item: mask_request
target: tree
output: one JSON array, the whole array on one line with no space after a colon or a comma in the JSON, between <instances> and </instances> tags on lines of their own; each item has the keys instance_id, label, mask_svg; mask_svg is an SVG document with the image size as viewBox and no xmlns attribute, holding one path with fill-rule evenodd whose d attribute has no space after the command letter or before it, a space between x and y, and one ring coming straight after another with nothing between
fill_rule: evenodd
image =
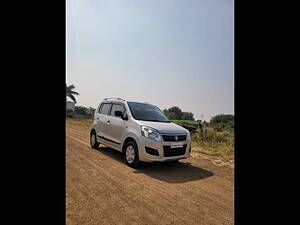
<instances>
[{"instance_id":1,"label":"tree","mask_svg":"<svg viewBox=\"0 0 300 225\"><path fill-rule=\"evenodd\" d=\"M229 123L234 122L234 115L228 114L219 114L211 118L210 123L214 124L215 123Z\"/></svg>"},{"instance_id":2,"label":"tree","mask_svg":"<svg viewBox=\"0 0 300 225\"><path fill-rule=\"evenodd\" d=\"M81 106L75 106L75 113L77 114L86 115L86 109L88 108Z\"/></svg>"},{"instance_id":3,"label":"tree","mask_svg":"<svg viewBox=\"0 0 300 225\"><path fill-rule=\"evenodd\" d=\"M74 95L79 95L79 93L72 90L76 88L75 87L73 84L69 86L68 87L66 83L66 96L70 98L76 103L77 103L75 98Z\"/></svg>"},{"instance_id":4,"label":"tree","mask_svg":"<svg viewBox=\"0 0 300 225\"><path fill-rule=\"evenodd\" d=\"M183 112L178 106L174 106L168 109L165 109L163 110L164 114L168 117L169 120L192 120L194 121L193 113L189 112Z\"/></svg>"},{"instance_id":5,"label":"tree","mask_svg":"<svg viewBox=\"0 0 300 225\"><path fill-rule=\"evenodd\" d=\"M69 109L66 109L66 117L68 117L72 118L74 113L73 110Z\"/></svg>"},{"instance_id":6,"label":"tree","mask_svg":"<svg viewBox=\"0 0 300 225\"><path fill-rule=\"evenodd\" d=\"M95 108L91 107L89 107L89 111L92 112L90 113L94 115L95 111Z\"/></svg>"},{"instance_id":7,"label":"tree","mask_svg":"<svg viewBox=\"0 0 300 225\"><path fill-rule=\"evenodd\" d=\"M184 120L190 120L194 121L193 114L194 113L188 112L183 112L182 115L181 119Z\"/></svg>"},{"instance_id":8,"label":"tree","mask_svg":"<svg viewBox=\"0 0 300 225\"><path fill-rule=\"evenodd\" d=\"M169 114L170 113L174 113L173 115L176 117L173 119L177 120L181 120L182 118L183 113L181 109L179 107L175 106L174 106L168 109Z\"/></svg>"},{"instance_id":9,"label":"tree","mask_svg":"<svg viewBox=\"0 0 300 225\"><path fill-rule=\"evenodd\" d=\"M165 115L166 115L169 120L175 120L176 118L176 114L173 112L169 112L164 110Z\"/></svg>"}]
</instances>

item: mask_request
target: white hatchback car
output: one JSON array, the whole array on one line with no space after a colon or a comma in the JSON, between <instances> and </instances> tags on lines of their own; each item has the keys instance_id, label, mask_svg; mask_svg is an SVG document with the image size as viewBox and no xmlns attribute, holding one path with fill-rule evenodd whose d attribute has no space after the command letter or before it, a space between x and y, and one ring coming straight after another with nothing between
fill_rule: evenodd
<instances>
[{"instance_id":1,"label":"white hatchback car","mask_svg":"<svg viewBox=\"0 0 300 225\"><path fill-rule=\"evenodd\" d=\"M140 161L148 162L163 161L177 161L189 157L191 150L191 137L188 130L174 123L170 122L161 110L156 106L146 103L141 103L128 101L118 98L106 98L96 109L90 135L90 143L92 148L98 149L100 143L106 145L123 153L126 163L131 167L137 167Z\"/></svg>"}]
</instances>

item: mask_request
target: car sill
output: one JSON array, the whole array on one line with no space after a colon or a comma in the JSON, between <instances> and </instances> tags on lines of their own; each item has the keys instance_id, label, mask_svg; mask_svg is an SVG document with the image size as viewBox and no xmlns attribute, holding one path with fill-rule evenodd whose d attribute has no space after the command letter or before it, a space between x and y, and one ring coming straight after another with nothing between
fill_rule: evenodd
<instances>
[{"instance_id":1,"label":"car sill","mask_svg":"<svg viewBox=\"0 0 300 225\"><path fill-rule=\"evenodd\" d=\"M110 139L106 138L103 136L97 135L98 137L107 141L120 145L121 143L116 142Z\"/></svg>"}]
</instances>

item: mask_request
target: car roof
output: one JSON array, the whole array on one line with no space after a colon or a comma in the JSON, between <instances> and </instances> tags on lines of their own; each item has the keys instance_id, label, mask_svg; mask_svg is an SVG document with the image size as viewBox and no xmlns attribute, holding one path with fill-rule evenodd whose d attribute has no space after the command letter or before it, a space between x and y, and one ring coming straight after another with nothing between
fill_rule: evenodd
<instances>
[{"instance_id":1,"label":"car roof","mask_svg":"<svg viewBox=\"0 0 300 225\"><path fill-rule=\"evenodd\" d=\"M124 100L125 99L117 98L106 98L100 103L130 103L128 102L135 103L139 103L141 104L154 105L146 102L128 101Z\"/></svg>"},{"instance_id":2,"label":"car roof","mask_svg":"<svg viewBox=\"0 0 300 225\"><path fill-rule=\"evenodd\" d=\"M106 98L100 103L124 103L127 102L123 99L119 98Z\"/></svg>"}]
</instances>

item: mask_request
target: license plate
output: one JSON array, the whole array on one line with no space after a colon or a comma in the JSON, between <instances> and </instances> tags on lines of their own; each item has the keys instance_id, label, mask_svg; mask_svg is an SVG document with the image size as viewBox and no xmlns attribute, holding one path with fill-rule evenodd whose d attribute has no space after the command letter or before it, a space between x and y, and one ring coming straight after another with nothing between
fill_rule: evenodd
<instances>
[{"instance_id":1,"label":"license plate","mask_svg":"<svg viewBox=\"0 0 300 225\"><path fill-rule=\"evenodd\" d=\"M172 146L169 147L174 148L182 148L183 147L183 143L177 143L175 144L176 143L170 145Z\"/></svg>"}]
</instances>

